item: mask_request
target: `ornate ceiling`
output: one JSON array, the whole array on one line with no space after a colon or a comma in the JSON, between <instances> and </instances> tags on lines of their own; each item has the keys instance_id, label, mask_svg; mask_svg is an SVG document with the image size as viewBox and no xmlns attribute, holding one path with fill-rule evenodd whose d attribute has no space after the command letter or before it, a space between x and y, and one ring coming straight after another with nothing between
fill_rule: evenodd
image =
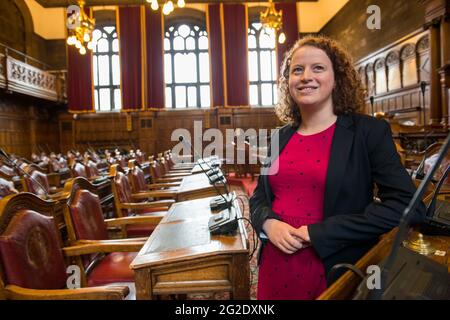
<instances>
[{"instance_id":1,"label":"ornate ceiling","mask_svg":"<svg viewBox=\"0 0 450 320\"><path fill-rule=\"evenodd\" d=\"M144 0L86 0L86 5L92 6L115 5L137 5L142 4L147 2ZM35 0L44 7L48 8L53 7L65 7L71 4L76 4L78 0ZM237 3L260 2L267 2L269 1L253 0L198 0L191 1L187 0L186 2L197 3ZM300 0L296 1L294 0L282 0L284 1L276 0L272 1L275 2L316 2L319 0ZM165 2L160 0L159 2L163 3Z\"/></svg>"}]
</instances>

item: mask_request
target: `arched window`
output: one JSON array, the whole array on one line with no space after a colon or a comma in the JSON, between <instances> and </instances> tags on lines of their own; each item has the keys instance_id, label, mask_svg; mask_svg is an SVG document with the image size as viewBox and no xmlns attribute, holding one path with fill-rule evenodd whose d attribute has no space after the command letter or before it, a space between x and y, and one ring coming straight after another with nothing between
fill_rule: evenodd
<instances>
[{"instance_id":1,"label":"arched window","mask_svg":"<svg viewBox=\"0 0 450 320\"><path fill-rule=\"evenodd\" d=\"M208 36L205 26L197 22L176 21L167 25L165 32L164 47L165 81L166 85L165 93L166 101L166 108L184 108L195 107L199 108L210 107L210 69L208 47Z\"/></svg>"},{"instance_id":2,"label":"arched window","mask_svg":"<svg viewBox=\"0 0 450 320\"><path fill-rule=\"evenodd\" d=\"M248 48L249 76L250 92L249 90L250 105L255 106L270 106L277 103L276 71L277 67L276 62L276 53L275 46L276 37L274 31L271 29L262 28L261 22L254 22L249 24L248 35Z\"/></svg>"},{"instance_id":3,"label":"arched window","mask_svg":"<svg viewBox=\"0 0 450 320\"><path fill-rule=\"evenodd\" d=\"M113 25L98 26L93 33L93 37L96 41L96 45L93 51L94 92L95 109L98 111L115 111L121 109L120 76L119 43L116 27Z\"/></svg>"}]
</instances>

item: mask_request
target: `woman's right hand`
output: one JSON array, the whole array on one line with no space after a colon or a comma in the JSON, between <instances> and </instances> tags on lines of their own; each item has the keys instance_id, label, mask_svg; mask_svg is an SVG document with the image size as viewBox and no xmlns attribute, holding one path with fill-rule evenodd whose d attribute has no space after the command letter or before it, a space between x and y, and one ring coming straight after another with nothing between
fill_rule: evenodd
<instances>
[{"instance_id":1,"label":"woman's right hand","mask_svg":"<svg viewBox=\"0 0 450 320\"><path fill-rule=\"evenodd\" d=\"M264 223L262 227L267 236L272 243L279 249L283 252L287 254L292 254L308 245L305 243L295 235L296 229L284 222L280 221L276 219L267 219Z\"/></svg>"}]
</instances>

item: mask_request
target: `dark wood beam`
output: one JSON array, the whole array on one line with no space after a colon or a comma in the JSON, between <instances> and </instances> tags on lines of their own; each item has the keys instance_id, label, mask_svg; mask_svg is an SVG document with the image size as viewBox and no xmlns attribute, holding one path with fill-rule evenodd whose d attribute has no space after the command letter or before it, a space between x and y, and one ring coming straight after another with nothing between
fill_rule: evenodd
<instances>
[{"instance_id":1,"label":"dark wood beam","mask_svg":"<svg viewBox=\"0 0 450 320\"><path fill-rule=\"evenodd\" d=\"M144 0L85 0L87 6L92 6L115 5L138 5L148 3ZM48 8L61 7L66 7L72 4L77 4L77 0L35 0L44 7ZM258 2L263 2L260 0L199 0L195 0L190 3L235 3ZM319 0L273 0L273 2L316 2ZM165 1L158 0L159 3L163 4ZM172 0L175 5L177 0ZM186 4L190 2L189 0L186 0Z\"/></svg>"}]
</instances>

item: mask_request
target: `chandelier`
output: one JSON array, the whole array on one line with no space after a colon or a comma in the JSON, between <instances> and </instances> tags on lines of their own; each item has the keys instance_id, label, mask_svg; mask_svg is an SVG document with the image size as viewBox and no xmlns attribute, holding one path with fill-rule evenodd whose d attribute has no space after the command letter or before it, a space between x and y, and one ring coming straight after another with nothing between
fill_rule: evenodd
<instances>
[{"instance_id":1,"label":"chandelier","mask_svg":"<svg viewBox=\"0 0 450 320\"><path fill-rule=\"evenodd\" d=\"M278 36L278 43L285 43L286 37L282 29L282 10L277 11L273 2L269 0L269 5L265 11L260 13L260 21L264 28L273 29Z\"/></svg>"},{"instance_id":2,"label":"chandelier","mask_svg":"<svg viewBox=\"0 0 450 320\"><path fill-rule=\"evenodd\" d=\"M163 6L162 11L164 15L169 15L170 13L174 11L174 5L172 1L172 0L166 1L168 0L165 0L165 2ZM149 3L151 3L151 8L156 11L159 7L158 0L145 0ZM183 0L179 0L177 1L177 5L179 8L183 8L185 5L185 1Z\"/></svg>"},{"instance_id":3,"label":"chandelier","mask_svg":"<svg viewBox=\"0 0 450 320\"><path fill-rule=\"evenodd\" d=\"M78 49L80 54L83 55L87 52L86 48L90 50L93 50L95 46L95 41L93 40L92 33L94 29L95 25L95 19L91 18L86 14L84 9L85 1L83 0L78 1L79 10L78 10L70 16L68 18L68 26L74 26L71 28L69 28L69 35L67 39L67 44L74 46Z\"/></svg>"}]
</instances>

